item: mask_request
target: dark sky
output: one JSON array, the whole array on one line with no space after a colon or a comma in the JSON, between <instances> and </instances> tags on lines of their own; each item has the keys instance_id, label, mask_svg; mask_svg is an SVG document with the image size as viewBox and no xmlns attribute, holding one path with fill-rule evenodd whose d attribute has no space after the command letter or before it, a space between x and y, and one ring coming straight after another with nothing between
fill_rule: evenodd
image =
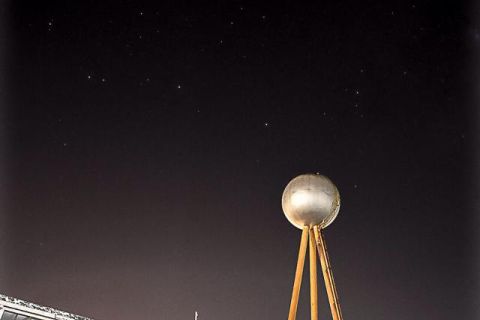
<instances>
[{"instance_id":1,"label":"dark sky","mask_svg":"<svg viewBox=\"0 0 480 320\"><path fill-rule=\"evenodd\" d=\"M345 319L471 319L475 308L477 271L474 266L475 224L477 118L475 50L480 47L480 30L475 23L479 7L463 1L318 1L313 5L277 1L270 3L236 1L191 5L178 1L3 1L1 16L1 119L2 205L0 234L0 292L99 319L191 319L197 309L201 319L281 319L287 317L300 234L283 216L280 203L283 187L297 174L317 171L333 179L343 199L338 219L325 232ZM297 318L309 317L307 272ZM330 317L324 288L320 283L320 317Z\"/></svg>"}]
</instances>

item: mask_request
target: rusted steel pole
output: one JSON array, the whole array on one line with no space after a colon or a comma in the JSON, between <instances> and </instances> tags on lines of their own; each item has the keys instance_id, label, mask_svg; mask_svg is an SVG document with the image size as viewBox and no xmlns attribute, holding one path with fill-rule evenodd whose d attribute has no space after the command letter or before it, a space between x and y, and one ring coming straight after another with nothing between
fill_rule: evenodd
<instances>
[{"instance_id":1,"label":"rusted steel pole","mask_svg":"<svg viewBox=\"0 0 480 320\"><path fill-rule=\"evenodd\" d=\"M300 290L302 279L303 272L308 239L309 231L309 227L304 227L302 233L297 263L294 283L291 300L289 313L288 320L295 320L296 316L299 297Z\"/></svg>"},{"instance_id":2,"label":"rusted steel pole","mask_svg":"<svg viewBox=\"0 0 480 320\"><path fill-rule=\"evenodd\" d=\"M310 261L309 259L310 265L310 293L311 315L311 320L318 320L318 305L317 272L317 261L316 244L314 232L311 228L309 231L309 255Z\"/></svg>"},{"instance_id":3,"label":"rusted steel pole","mask_svg":"<svg viewBox=\"0 0 480 320\"><path fill-rule=\"evenodd\" d=\"M327 250L324 238L322 231L318 226L313 227L316 244L322 268L322 271L325 283L328 298L331 310L332 316L334 320L342 320L343 318L341 312L338 296L335 285L331 265L329 259Z\"/></svg>"}]
</instances>

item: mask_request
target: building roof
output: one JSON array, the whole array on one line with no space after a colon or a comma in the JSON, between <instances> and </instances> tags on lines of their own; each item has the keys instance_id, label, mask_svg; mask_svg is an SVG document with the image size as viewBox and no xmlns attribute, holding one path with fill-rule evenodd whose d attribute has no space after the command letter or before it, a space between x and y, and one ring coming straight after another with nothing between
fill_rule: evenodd
<instances>
[{"instance_id":1,"label":"building roof","mask_svg":"<svg viewBox=\"0 0 480 320\"><path fill-rule=\"evenodd\" d=\"M53 319L64 320L92 320L92 319L52 308L39 305L19 299L0 294L0 320L49 320Z\"/></svg>"}]
</instances>

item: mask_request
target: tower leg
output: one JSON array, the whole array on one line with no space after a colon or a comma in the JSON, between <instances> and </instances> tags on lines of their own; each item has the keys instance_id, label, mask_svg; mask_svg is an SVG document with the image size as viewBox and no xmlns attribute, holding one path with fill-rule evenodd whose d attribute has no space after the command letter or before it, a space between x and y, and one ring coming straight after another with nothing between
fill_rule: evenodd
<instances>
[{"instance_id":1,"label":"tower leg","mask_svg":"<svg viewBox=\"0 0 480 320\"><path fill-rule=\"evenodd\" d=\"M316 258L317 260L315 235L311 228L309 231L309 245L310 279L310 292L311 314L311 320L318 320L318 300L317 277L317 265Z\"/></svg>"},{"instance_id":2,"label":"tower leg","mask_svg":"<svg viewBox=\"0 0 480 320\"><path fill-rule=\"evenodd\" d=\"M332 316L334 320L341 320L343 319L340 308L339 301L335 285L332 271L323 234L318 225L313 228L317 248L321 263L323 275L325 283L328 298L331 310Z\"/></svg>"},{"instance_id":3,"label":"tower leg","mask_svg":"<svg viewBox=\"0 0 480 320\"><path fill-rule=\"evenodd\" d=\"M297 309L302 278L304 266L306 252L309 232L309 227L304 227L302 233L299 252L296 269L294 283L291 300L289 313L288 320L295 320L296 316Z\"/></svg>"}]
</instances>

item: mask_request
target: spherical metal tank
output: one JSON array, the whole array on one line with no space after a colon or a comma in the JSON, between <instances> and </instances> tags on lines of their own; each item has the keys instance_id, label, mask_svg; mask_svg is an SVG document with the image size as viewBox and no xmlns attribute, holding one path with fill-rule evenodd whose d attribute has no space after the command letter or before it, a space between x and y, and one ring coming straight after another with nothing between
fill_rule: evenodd
<instances>
[{"instance_id":1,"label":"spherical metal tank","mask_svg":"<svg viewBox=\"0 0 480 320\"><path fill-rule=\"evenodd\" d=\"M301 230L304 226L312 227L317 225L324 228L331 224L338 214L340 206L340 196L337 188L327 177L317 174L304 174L294 178L289 182L284 191L282 197L282 208L287 219L295 226Z\"/></svg>"}]
</instances>

